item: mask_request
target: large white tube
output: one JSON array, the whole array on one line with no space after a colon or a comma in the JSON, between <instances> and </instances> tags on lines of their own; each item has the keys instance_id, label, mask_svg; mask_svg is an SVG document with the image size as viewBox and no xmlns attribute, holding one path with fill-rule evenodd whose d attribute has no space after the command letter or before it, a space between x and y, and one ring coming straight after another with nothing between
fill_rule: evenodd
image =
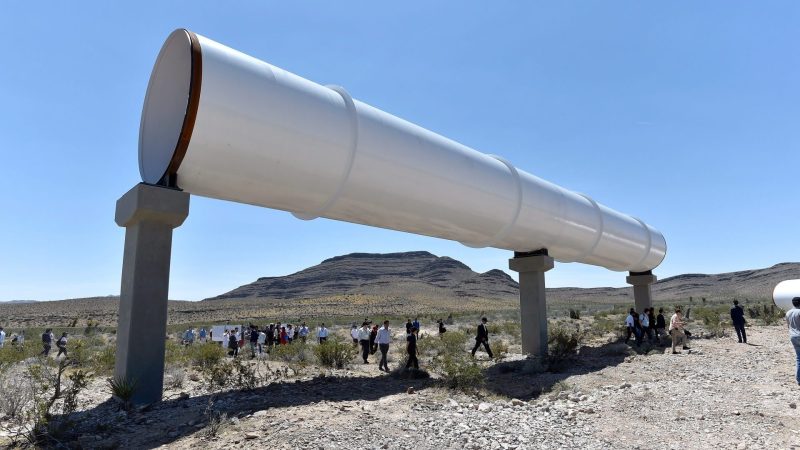
<instances>
[{"instance_id":1,"label":"large white tube","mask_svg":"<svg viewBox=\"0 0 800 450\"><path fill-rule=\"evenodd\" d=\"M476 247L494 247L523 252L546 248L557 261L576 261L622 271L643 272L657 267L666 255L666 243L662 234L642 221L600 205L588 197L560 187L518 169L500 157L489 156L351 98L343 88L322 86L183 29L174 31L165 42L152 73L144 105L140 129L139 158L142 180L152 184L168 178L191 194L263 206L292 212L303 219L322 217L454 240Z\"/></svg>"},{"instance_id":2,"label":"large white tube","mask_svg":"<svg viewBox=\"0 0 800 450\"><path fill-rule=\"evenodd\" d=\"M800 297L800 280L786 280L777 284L773 291L773 300L776 305L783 310L787 311L794 308L792 301L793 297Z\"/></svg>"}]
</instances>

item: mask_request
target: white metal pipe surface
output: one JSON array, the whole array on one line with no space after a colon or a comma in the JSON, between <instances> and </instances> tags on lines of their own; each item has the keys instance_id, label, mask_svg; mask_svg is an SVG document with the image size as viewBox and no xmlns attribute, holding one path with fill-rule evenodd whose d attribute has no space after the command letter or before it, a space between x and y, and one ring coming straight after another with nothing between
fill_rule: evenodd
<instances>
[{"instance_id":1,"label":"white metal pipe surface","mask_svg":"<svg viewBox=\"0 0 800 450\"><path fill-rule=\"evenodd\" d=\"M786 280L777 284L773 291L773 300L776 306L785 311L787 311L794 308L791 300L795 297L800 297L800 280Z\"/></svg>"},{"instance_id":2,"label":"white metal pipe surface","mask_svg":"<svg viewBox=\"0 0 800 450\"><path fill-rule=\"evenodd\" d=\"M142 113L139 148L140 172L145 183L156 183L166 177L191 194L286 210L303 219L322 217L459 241L473 247L493 247L523 252L545 248L557 261L593 264L613 270L643 272L657 267L666 255L666 243L662 234L642 221L600 205L587 196L569 191L518 169L501 157L487 155L351 98L343 88L322 86L188 31L176 29L165 42L152 73Z\"/></svg>"}]
</instances>

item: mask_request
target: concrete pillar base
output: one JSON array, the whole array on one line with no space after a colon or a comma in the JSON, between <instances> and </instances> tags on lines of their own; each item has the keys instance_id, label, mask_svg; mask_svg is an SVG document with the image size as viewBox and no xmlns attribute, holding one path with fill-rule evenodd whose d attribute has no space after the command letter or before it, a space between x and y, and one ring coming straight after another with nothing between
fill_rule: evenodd
<instances>
[{"instance_id":1,"label":"concrete pillar base","mask_svg":"<svg viewBox=\"0 0 800 450\"><path fill-rule=\"evenodd\" d=\"M642 313L645 308L652 308L652 300L651 285L657 281L657 277L648 271L644 273L636 273L632 272L626 278L626 283L633 285L635 306L635 310L639 313Z\"/></svg>"},{"instance_id":2,"label":"concrete pillar base","mask_svg":"<svg viewBox=\"0 0 800 450\"><path fill-rule=\"evenodd\" d=\"M189 194L180 190L139 183L117 201L115 221L118 225L126 228L121 284L115 368L115 378L128 380L136 385L132 399L133 404L142 405L160 401L162 396L167 316L167 306L172 236L172 230L182 224L189 212Z\"/></svg>"},{"instance_id":3,"label":"concrete pillar base","mask_svg":"<svg viewBox=\"0 0 800 450\"><path fill-rule=\"evenodd\" d=\"M547 313L545 287L545 272L551 270L554 266L554 261L545 250L531 254L515 254L515 257L509 260L509 268L519 273L521 332L522 350L525 354L546 357L548 348Z\"/></svg>"}]
</instances>

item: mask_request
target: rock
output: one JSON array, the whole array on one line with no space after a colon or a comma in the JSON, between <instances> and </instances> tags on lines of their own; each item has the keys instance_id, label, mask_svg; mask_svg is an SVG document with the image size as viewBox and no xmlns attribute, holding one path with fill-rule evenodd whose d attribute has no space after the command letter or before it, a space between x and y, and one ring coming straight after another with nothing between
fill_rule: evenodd
<instances>
[{"instance_id":1,"label":"rock","mask_svg":"<svg viewBox=\"0 0 800 450\"><path fill-rule=\"evenodd\" d=\"M260 410L253 413L253 417L262 417L267 415L267 411L265 410Z\"/></svg>"},{"instance_id":2,"label":"rock","mask_svg":"<svg viewBox=\"0 0 800 450\"><path fill-rule=\"evenodd\" d=\"M514 406L524 406L525 404L525 402L519 399L515 398L514 397L511 401L511 404Z\"/></svg>"},{"instance_id":3,"label":"rock","mask_svg":"<svg viewBox=\"0 0 800 450\"><path fill-rule=\"evenodd\" d=\"M457 408L459 405L460 404L456 401L452 399L447 399L447 405L450 407Z\"/></svg>"},{"instance_id":4,"label":"rock","mask_svg":"<svg viewBox=\"0 0 800 450\"><path fill-rule=\"evenodd\" d=\"M629 384L631 383L625 382L619 386L619 389L626 389L631 387L633 385Z\"/></svg>"},{"instance_id":5,"label":"rock","mask_svg":"<svg viewBox=\"0 0 800 450\"><path fill-rule=\"evenodd\" d=\"M478 405L478 411L483 412L489 412L493 410L493 404L483 402Z\"/></svg>"},{"instance_id":6,"label":"rock","mask_svg":"<svg viewBox=\"0 0 800 450\"><path fill-rule=\"evenodd\" d=\"M256 433L251 432L245 434L245 439L247 440L251 440L259 438L259 435Z\"/></svg>"},{"instance_id":7,"label":"rock","mask_svg":"<svg viewBox=\"0 0 800 450\"><path fill-rule=\"evenodd\" d=\"M178 396L178 400L185 400L190 398L190 396L189 394L185 392L181 392Z\"/></svg>"},{"instance_id":8,"label":"rock","mask_svg":"<svg viewBox=\"0 0 800 450\"><path fill-rule=\"evenodd\" d=\"M408 387L406 393L409 394L414 394L415 392L415 390L413 386L409 386L411 387ZM367 341L362 341L365 342Z\"/></svg>"},{"instance_id":9,"label":"rock","mask_svg":"<svg viewBox=\"0 0 800 450\"><path fill-rule=\"evenodd\" d=\"M791 409L795 409L797 408L797 404L795 402L791 402L790 404L789 402L789 406Z\"/></svg>"}]
</instances>

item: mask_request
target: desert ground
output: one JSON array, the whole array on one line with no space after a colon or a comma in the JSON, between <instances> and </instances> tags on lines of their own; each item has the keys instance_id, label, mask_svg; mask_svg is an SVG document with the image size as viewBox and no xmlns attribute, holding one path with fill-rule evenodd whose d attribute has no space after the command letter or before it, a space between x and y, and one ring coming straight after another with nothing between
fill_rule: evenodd
<instances>
[{"instance_id":1,"label":"desert ground","mask_svg":"<svg viewBox=\"0 0 800 450\"><path fill-rule=\"evenodd\" d=\"M796 411L800 390L794 380L794 356L785 326L771 317L750 319L748 344L739 344L721 319L700 310L687 328L694 332L688 349L677 355L655 343L622 343L619 329L625 315L619 312L550 321L552 357L542 361L521 356L517 321L489 314L494 360L480 349L474 361L469 355L476 320L458 317L441 338L431 320L424 319L420 351L421 372L407 372L396 369L403 363L404 323L393 322L394 340L390 353L391 375L377 370L377 353L364 365L353 350L343 352L342 368L321 361L316 344L283 346L252 359L246 347L235 360L213 344L181 346L178 331L167 340L164 402L145 408L128 407L122 391L112 389L109 382L113 365L114 334L91 326L73 340L71 360L36 357L37 339L29 339L24 350L8 346L0 351L0 385L4 393L0 402L0 445L19 447L108 448L232 448L274 445L302 448L444 448L487 449L526 448L751 449L800 448L800 419ZM33 382L53 381L34 368L44 366L51 372L65 365L61 386L65 394L82 381L73 374L84 372L86 385L76 393L72 407L67 394L56 400L44 418L29 414L35 401L52 399L52 389L38 395ZM353 348L347 340L347 325L334 327L341 349ZM14 398L18 407L15 416L10 415Z\"/></svg>"}]
</instances>

